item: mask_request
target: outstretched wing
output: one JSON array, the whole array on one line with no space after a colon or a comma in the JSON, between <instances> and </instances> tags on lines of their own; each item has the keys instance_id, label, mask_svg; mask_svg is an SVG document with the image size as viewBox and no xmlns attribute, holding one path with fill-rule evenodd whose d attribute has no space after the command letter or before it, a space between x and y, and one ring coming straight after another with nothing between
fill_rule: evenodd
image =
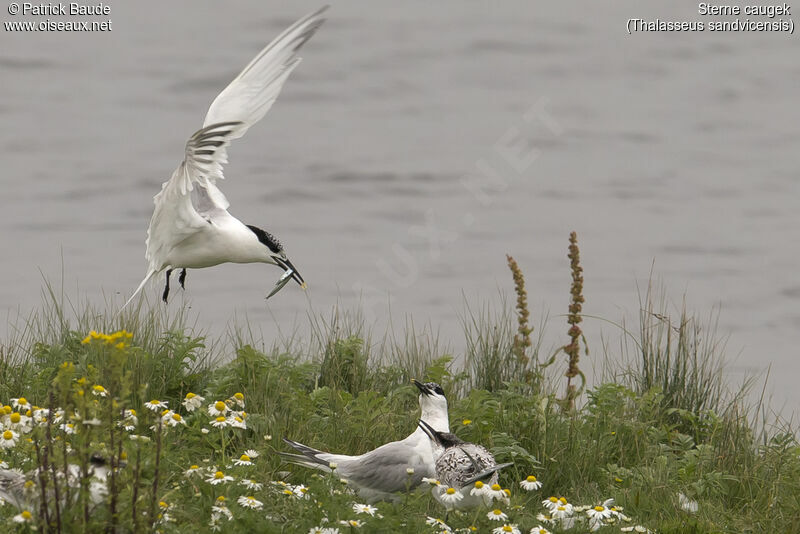
<instances>
[{"instance_id":1,"label":"outstretched wing","mask_svg":"<svg viewBox=\"0 0 800 534\"><path fill-rule=\"evenodd\" d=\"M314 33L325 20L321 17L327 6L299 20L263 49L244 69L213 101L206 116L203 128L194 133L186 144L184 160L154 198L155 207L148 231L146 257L149 263L149 272L155 273L166 267L166 259L171 249L209 223L215 214L228 208L228 201L216 185L216 180L224 178L222 169L227 160L226 149L231 140L239 138L254 124L264 116L278 96L288 76L301 60L295 53Z\"/></svg>"}]
</instances>

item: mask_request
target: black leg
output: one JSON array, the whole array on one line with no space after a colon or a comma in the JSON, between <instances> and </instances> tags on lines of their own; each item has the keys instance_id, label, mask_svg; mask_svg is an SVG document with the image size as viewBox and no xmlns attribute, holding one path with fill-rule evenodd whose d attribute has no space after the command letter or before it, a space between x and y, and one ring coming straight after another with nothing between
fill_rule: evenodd
<instances>
[{"instance_id":1,"label":"black leg","mask_svg":"<svg viewBox=\"0 0 800 534\"><path fill-rule=\"evenodd\" d=\"M172 273L172 269L168 269L166 272L166 282L164 291L162 296L162 300L166 303L168 302L169 288L169 281L171 273Z\"/></svg>"},{"instance_id":2,"label":"black leg","mask_svg":"<svg viewBox=\"0 0 800 534\"><path fill-rule=\"evenodd\" d=\"M181 271L179 278L179 282L181 286L181 288L185 290L185 281L187 272L185 268Z\"/></svg>"}]
</instances>

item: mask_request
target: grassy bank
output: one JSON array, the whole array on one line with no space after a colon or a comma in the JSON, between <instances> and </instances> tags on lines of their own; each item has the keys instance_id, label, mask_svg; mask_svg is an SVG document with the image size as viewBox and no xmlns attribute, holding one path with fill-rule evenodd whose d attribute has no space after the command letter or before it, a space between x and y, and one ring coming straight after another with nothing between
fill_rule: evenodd
<instances>
[{"instance_id":1,"label":"grassy bank","mask_svg":"<svg viewBox=\"0 0 800 534\"><path fill-rule=\"evenodd\" d=\"M410 331L381 343L371 342L362 320L342 312L311 320L312 336L285 347L263 350L237 337L213 340L192 333L181 314L170 319L160 311L135 310L117 320L88 308L66 311L60 298L49 292L46 305L0 346L0 401L4 406L1 461L26 473L40 465L46 474L34 475L23 491L54 503L54 487L69 506L30 506L26 514L7 504L0 508L0 530L82 532L208 532L308 532L314 527L338 528L340 532L441 532L445 511L424 492L407 495L398 503L378 503L374 515L352 508L361 502L333 475L316 475L306 468L283 465L274 451L288 450L279 438L283 436L326 450L356 454L410 434L418 422L417 391L410 378L438 381L448 394L452 430L462 438L488 446L500 462L515 462L499 477L511 498L494 504L508 519L491 521L485 508L446 516L452 530L489 532L508 523L526 533L538 525L559 533L564 525L550 522L542 501L553 495L575 505L596 506L613 497L616 507L599 533L639 528L661 533L800 532L800 450L792 427L755 421L760 407L748 405L743 391L728 392L722 379L720 345L714 341L712 328L689 316L670 318L647 294L644 299L638 332L629 335L628 366L607 371L608 381L584 389L579 359L587 357L580 325L582 276L576 247L570 251L573 277L572 298L562 349L544 355L530 326L523 274L509 257L517 296L516 307L500 317L467 310L462 364ZM91 453L100 451L117 468L109 479L109 495L93 504L88 476L73 488L56 482L67 460L88 473ZM574 532L588 532L587 510L576 509ZM527 492L519 483L533 474L544 486ZM555 371L559 361L569 377Z\"/></svg>"}]
</instances>

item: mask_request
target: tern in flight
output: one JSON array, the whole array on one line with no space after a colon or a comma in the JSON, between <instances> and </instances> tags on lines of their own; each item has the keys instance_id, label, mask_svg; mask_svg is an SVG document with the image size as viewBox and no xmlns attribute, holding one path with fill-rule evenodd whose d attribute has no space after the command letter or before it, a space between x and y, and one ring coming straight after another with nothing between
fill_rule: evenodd
<instances>
[{"instance_id":1,"label":"tern in flight","mask_svg":"<svg viewBox=\"0 0 800 534\"><path fill-rule=\"evenodd\" d=\"M356 456L326 453L285 438L285 442L302 454L278 453L288 462L330 472L334 463L336 474L353 486L361 497L370 502L381 500L397 500L397 493L414 489L421 484L424 477L433 477L435 472L433 449L430 438L422 428L418 427L415 431L403 440L388 443L364 454ZM423 383L412 381L420 391L419 400L422 418L429 422L432 427L442 432L449 431L448 411L447 402L441 386L433 382Z\"/></svg>"},{"instance_id":2,"label":"tern in flight","mask_svg":"<svg viewBox=\"0 0 800 534\"><path fill-rule=\"evenodd\" d=\"M146 276L122 309L127 306L151 278L166 270L166 283L162 298L166 303L169 293L169 280L173 269L180 269L179 284L184 287L186 269L211 267L223 263L266 263L280 266L284 272L267 298L275 294L293 279L305 289L306 283L288 258L280 242L270 233L255 226L244 224L228 212L229 203L216 184L223 176L222 167L227 161L227 148L231 141L240 137L266 114L278 96L289 75L302 59L295 54L309 40L324 21L326 6L294 23L262 50L213 101L206 115L202 128L194 133L186 143L184 159L154 199L155 208L149 225L145 256L149 264Z\"/></svg>"}]
</instances>

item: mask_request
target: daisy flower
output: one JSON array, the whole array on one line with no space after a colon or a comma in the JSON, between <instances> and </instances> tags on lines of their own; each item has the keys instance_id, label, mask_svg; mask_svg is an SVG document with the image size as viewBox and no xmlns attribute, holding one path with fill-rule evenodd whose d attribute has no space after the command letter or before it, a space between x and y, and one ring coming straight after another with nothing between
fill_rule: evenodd
<instances>
[{"instance_id":1,"label":"daisy flower","mask_svg":"<svg viewBox=\"0 0 800 534\"><path fill-rule=\"evenodd\" d=\"M494 534L521 534L520 530L518 529L516 524L504 524L503 526L497 527L491 531Z\"/></svg>"},{"instance_id":2,"label":"daisy flower","mask_svg":"<svg viewBox=\"0 0 800 534\"><path fill-rule=\"evenodd\" d=\"M250 456L246 454L242 454L239 459L234 460L234 464L238 466L248 465L253 465L253 461L252 463Z\"/></svg>"},{"instance_id":3,"label":"daisy flower","mask_svg":"<svg viewBox=\"0 0 800 534\"><path fill-rule=\"evenodd\" d=\"M201 474L201 470L198 465L194 464L192 465L191 465L189 469L184 472L184 476L188 478L190 478L193 476L198 476Z\"/></svg>"},{"instance_id":4,"label":"daisy flower","mask_svg":"<svg viewBox=\"0 0 800 534\"><path fill-rule=\"evenodd\" d=\"M257 491L261 490L263 488L263 484L256 481L252 479L244 479L240 481L240 485L252 490Z\"/></svg>"},{"instance_id":5,"label":"daisy flower","mask_svg":"<svg viewBox=\"0 0 800 534\"><path fill-rule=\"evenodd\" d=\"M231 427L245 429L247 428L243 418L238 415L234 415L228 418L228 423Z\"/></svg>"},{"instance_id":6,"label":"daisy flower","mask_svg":"<svg viewBox=\"0 0 800 534\"><path fill-rule=\"evenodd\" d=\"M542 506L550 510L554 509L558 504L559 500L556 496L552 496L542 501Z\"/></svg>"},{"instance_id":7,"label":"daisy flower","mask_svg":"<svg viewBox=\"0 0 800 534\"><path fill-rule=\"evenodd\" d=\"M476 481L473 488L471 489L470 494L472 496L481 496L485 494L489 488L481 481Z\"/></svg>"},{"instance_id":8,"label":"daisy flower","mask_svg":"<svg viewBox=\"0 0 800 534\"><path fill-rule=\"evenodd\" d=\"M209 415L213 417L224 416L229 410L227 404L222 401L217 401L208 405L208 411Z\"/></svg>"},{"instance_id":9,"label":"daisy flower","mask_svg":"<svg viewBox=\"0 0 800 534\"><path fill-rule=\"evenodd\" d=\"M540 525L538 525L538 526L531 529L530 534L551 534L550 531L549 531Z\"/></svg>"},{"instance_id":10,"label":"daisy flower","mask_svg":"<svg viewBox=\"0 0 800 534\"><path fill-rule=\"evenodd\" d=\"M357 514L363 514L365 513L373 517L377 511L377 508L372 506L368 504L364 504L354 503L352 507L354 512Z\"/></svg>"},{"instance_id":11,"label":"daisy flower","mask_svg":"<svg viewBox=\"0 0 800 534\"><path fill-rule=\"evenodd\" d=\"M536 477L531 475L524 480L520 482L520 486L525 490L528 491L539 490L542 486L542 482L538 481Z\"/></svg>"},{"instance_id":12,"label":"daisy flower","mask_svg":"<svg viewBox=\"0 0 800 534\"><path fill-rule=\"evenodd\" d=\"M236 392L231 398L239 407L244 408L245 404L244 399L244 395L240 392Z\"/></svg>"},{"instance_id":13,"label":"daisy flower","mask_svg":"<svg viewBox=\"0 0 800 534\"><path fill-rule=\"evenodd\" d=\"M590 530L594 531L600 528L604 524L606 520L612 516L612 511L603 505L598 505L586 511L589 521Z\"/></svg>"},{"instance_id":14,"label":"daisy flower","mask_svg":"<svg viewBox=\"0 0 800 534\"><path fill-rule=\"evenodd\" d=\"M174 427L178 425L178 424L182 424L186 427L186 422L180 414L171 411L162 417L162 423L170 425L168 426Z\"/></svg>"},{"instance_id":15,"label":"daisy flower","mask_svg":"<svg viewBox=\"0 0 800 534\"><path fill-rule=\"evenodd\" d=\"M489 487L484 490L484 494L488 496L491 500L498 499L503 499L503 500L507 499L507 495L500 485L496 483Z\"/></svg>"},{"instance_id":16,"label":"daisy flower","mask_svg":"<svg viewBox=\"0 0 800 534\"><path fill-rule=\"evenodd\" d=\"M255 458L259 456L259 454L256 450L250 449L246 450L245 450L243 454L248 456L251 458Z\"/></svg>"},{"instance_id":17,"label":"daisy flower","mask_svg":"<svg viewBox=\"0 0 800 534\"><path fill-rule=\"evenodd\" d=\"M363 526L363 522L359 520L354 520L350 519L352 520L340 520L339 523L345 526L348 526L354 528L359 528Z\"/></svg>"},{"instance_id":18,"label":"daisy flower","mask_svg":"<svg viewBox=\"0 0 800 534\"><path fill-rule=\"evenodd\" d=\"M487 513L488 519L495 521L506 521L508 516L499 509L495 509Z\"/></svg>"},{"instance_id":19,"label":"daisy flower","mask_svg":"<svg viewBox=\"0 0 800 534\"><path fill-rule=\"evenodd\" d=\"M92 387L92 391L93 395L101 397L106 397L108 393L106 389L101 385L97 384Z\"/></svg>"},{"instance_id":20,"label":"daisy flower","mask_svg":"<svg viewBox=\"0 0 800 534\"><path fill-rule=\"evenodd\" d=\"M11 448L15 446L19 437L18 433L12 430L5 430L0 436L0 448L7 449Z\"/></svg>"},{"instance_id":21,"label":"daisy flower","mask_svg":"<svg viewBox=\"0 0 800 534\"><path fill-rule=\"evenodd\" d=\"M189 391L182 402L184 407L188 412L192 412L199 408L205 400L204 397L195 394Z\"/></svg>"},{"instance_id":22,"label":"daisy flower","mask_svg":"<svg viewBox=\"0 0 800 534\"><path fill-rule=\"evenodd\" d=\"M10 399L12 404L14 408L21 410L26 410L30 408L30 405L26 398L22 397L14 398ZM11 413L8 409L6 413Z\"/></svg>"},{"instance_id":23,"label":"daisy flower","mask_svg":"<svg viewBox=\"0 0 800 534\"><path fill-rule=\"evenodd\" d=\"M308 534L339 534L339 528L317 526L310 529Z\"/></svg>"},{"instance_id":24,"label":"daisy flower","mask_svg":"<svg viewBox=\"0 0 800 534\"><path fill-rule=\"evenodd\" d=\"M620 531L625 532L633 532L645 534L651 534L652 531L643 526L639 525L624 527L620 528Z\"/></svg>"},{"instance_id":25,"label":"daisy flower","mask_svg":"<svg viewBox=\"0 0 800 534\"><path fill-rule=\"evenodd\" d=\"M226 475L221 471L219 470L211 474L207 477L205 481L213 485L216 485L232 481L234 480L232 476Z\"/></svg>"},{"instance_id":26,"label":"daisy flower","mask_svg":"<svg viewBox=\"0 0 800 534\"><path fill-rule=\"evenodd\" d=\"M159 412L159 411L168 407L168 401L161 401L156 399L152 399L151 401L144 403L145 407L155 412Z\"/></svg>"},{"instance_id":27,"label":"daisy flower","mask_svg":"<svg viewBox=\"0 0 800 534\"><path fill-rule=\"evenodd\" d=\"M421 482L429 484L432 486L438 486L441 484L440 483L437 479L433 478L423 477Z\"/></svg>"},{"instance_id":28,"label":"daisy flower","mask_svg":"<svg viewBox=\"0 0 800 534\"><path fill-rule=\"evenodd\" d=\"M18 514L13 517L13 521L17 523L27 523L32 522L33 518L32 514L28 510L24 510L19 514Z\"/></svg>"},{"instance_id":29,"label":"daisy flower","mask_svg":"<svg viewBox=\"0 0 800 534\"><path fill-rule=\"evenodd\" d=\"M309 493L308 495L309 488L304 485L300 484L292 488L292 493L299 498L309 498Z\"/></svg>"},{"instance_id":30,"label":"daisy flower","mask_svg":"<svg viewBox=\"0 0 800 534\"><path fill-rule=\"evenodd\" d=\"M263 502L259 501L252 496L240 496L237 501L239 505L245 507L257 510L261 510L263 507Z\"/></svg>"},{"instance_id":31,"label":"daisy flower","mask_svg":"<svg viewBox=\"0 0 800 534\"><path fill-rule=\"evenodd\" d=\"M441 501L445 506L454 504L459 501L463 499L463 495L453 487L447 487L444 491L440 492L439 497Z\"/></svg>"},{"instance_id":32,"label":"daisy flower","mask_svg":"<svg viewBox=\"0 0 800 534\"><path fill-rule=\"evenodd\" d=\"M229 424L228 420L225 416L219 415L221 416L215 417L217 418L210 422L211 426L215 427L216 428L223 428L230 425Z\"/></svg>"}]
</instances>

